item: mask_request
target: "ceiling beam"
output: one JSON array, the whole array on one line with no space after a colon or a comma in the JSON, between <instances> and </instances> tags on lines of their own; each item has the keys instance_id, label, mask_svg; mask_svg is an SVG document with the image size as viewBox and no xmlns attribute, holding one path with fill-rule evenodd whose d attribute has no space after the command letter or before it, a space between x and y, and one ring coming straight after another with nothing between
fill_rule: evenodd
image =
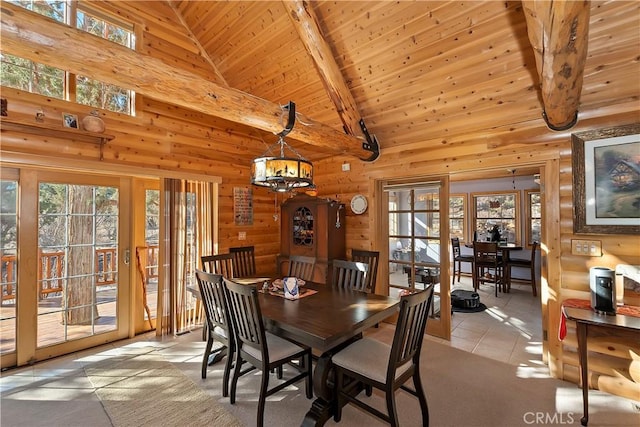
<instances>
[{"instance_id":1,"label":"ceiling beam","mask_svg":"<svg viewBox=\"0 0 640 427\"><path fill-rule=\"evenodd\" d=\"M367 160L375 160L379 155L379 148L376 140L369 135L351 92L345 81L331 49L322 34L318 20L311 3L305 0L283 0L282 2L307 51L312 58L320 75L322 83L333 102L347 134L356 136L363 133L370 147L371 155Z\"/></svg>"},{"instance_id":2,"label":"ceiling beam","mask_svg":"<svg viewBox=\"0 0 640 427\"><path fill-rule=\"evenodd\" d=\"M549 128L553 130L565 130L574 126L577 121L584 70L587 55L590 8L590 1L556 1L522 0L529 38L535 54L537 70L540 77L543 116Z\"/></svg>"},{"instance_id":3,"label":"ceiling beam","mask_svg":"<svg viewBox=\"0 0 640 427\"><path fill-rule=\"evenodd\" d=\"M0 21L2 46L4 52L45 64L60 67L75 74L86 75L104 82L117 85L159 100L276 134L282 131L281 118L284 112L282 106L243 92L216 84L182 69L173 67L156 58L138 53L132 50L11 4L2 1ZM366 159L370 154L363 146L362 141L354 136L348 135L329 126L305 117L301 120L305 125L295 126L288 137L308 144L333 150L337 154L344 154Z\"/></svg>"}]
</instances>

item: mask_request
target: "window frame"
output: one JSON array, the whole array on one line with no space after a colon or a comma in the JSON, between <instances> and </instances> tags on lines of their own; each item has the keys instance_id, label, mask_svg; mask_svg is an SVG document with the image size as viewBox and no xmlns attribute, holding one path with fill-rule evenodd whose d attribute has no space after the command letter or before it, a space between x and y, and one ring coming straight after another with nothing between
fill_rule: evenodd
<instances>
[{"instance_id":1,"label":"window frame","mask_svg":"<svg viewBox=\"0 0 640 427\"><path fill-rule=\"evenodd\" d=\"M449 230L450 238L455 237L452 233L453 228L452 225L452 220L462 220L462 235L458 236L461 242L469 241L468 236L468 197L467 193L454 193L449 195ZM453 217L451 209L451 201L455 198L462 198L462 217Z\"/></svg>"},{"instance_id":2,"label":"window frame","mask_svg":"<svg viewBox=\"0 0 640 427\"><path fill-rule=\"evenodd\" d=\"M473 192L469 194L472 205L472 218L471 229L476 230L476 225L478 220L477 197L506 196L512 195L515 197L514 204L514 217L500 217L499 220L508 219L513 219L514 223L515 237L515 243L522 242L522 233L521 222L522 220L520 194L520 190L502 190L500 191L478 192Z\"/></svg>"},{"instance_id":3,"label":"window frame","mask_svg":"<svg viewBox=\"0 0 640 427\"><path fill-rule=\"evenodd\" d=\"M524 191L525 205L525 214L526 220L525 233L526 239L525 243L526 247L530 247L533 243L534 239L533 238L532 222L535 218L540 221L540 238L542 235L542 221L543 213L542 213L544 206L543 199L543 195L541 191L534 189ZM532 209L531 196L535 194L539 194L540 198L540 212L539 217L534 217L532 213Z\"/></svg>"}]
</instances>

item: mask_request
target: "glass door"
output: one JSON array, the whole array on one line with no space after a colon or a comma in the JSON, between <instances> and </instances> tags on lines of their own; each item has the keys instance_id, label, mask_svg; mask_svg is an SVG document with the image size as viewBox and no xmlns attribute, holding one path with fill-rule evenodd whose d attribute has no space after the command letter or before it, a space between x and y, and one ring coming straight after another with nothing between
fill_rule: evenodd
<instances>
[{"instance_id":1,"label":"glass door","mask_svg":"<svg viewBox=\"0 0 640 427\"><path fill-rule=\"evenodd\" d=\"M450 323L450 309L444 306L443 302L449 303L448 256L446 243L443 243L444 236L448 236L448 228L445 211L449 204L441 204L439 200L448 200L441 195L443 186L438 182L394 185L388 185L384 188L388 198L388 215L389 279L390 295L396 295L403 291L415 291L424 289L429 285L434 284L434 297L429 320L429 333L448 338L447 328L442 325ZM447 296L446 300L442 298L444 292Z\"/></svg>"},{"instance_id":2,"label":"glass door","mask_svg":"<svg viewBox=\"0 0 640 427\"><path fill-rule=\"evenodd\" d=\"M13 188L19 188L13 227L4 227L12 222L10 215L3 217L3 263L3 294L19 290L11 300L15 307L12 321L9 311L3 309L3 342L5 325L15 324L12 347L3 345L2 367L23 364L46 359L128 336L129 316L129 281L128 220L129 210L128 206L129 180L124 178L48 172L29 169L19 169L19 181L3 180L3 204L11 200ZM19 261L12 264L4 262L11 254ZM14 350L12 359L4 358L4 352Z\"/></svg>"}]
</instances>

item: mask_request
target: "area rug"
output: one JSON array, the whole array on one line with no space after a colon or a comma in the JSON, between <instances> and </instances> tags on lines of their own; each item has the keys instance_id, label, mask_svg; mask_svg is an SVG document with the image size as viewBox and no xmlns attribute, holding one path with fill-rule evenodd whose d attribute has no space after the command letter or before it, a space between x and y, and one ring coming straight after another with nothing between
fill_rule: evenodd
<instances>
[{"instance_id":1,"label":"area rug","mask_svg":"<svg viewBox=\"0 0 640 427\"><path fill-rule=\"evenodd\" d=\"M239 427L243 425L213 398L199 387L172 364L156 353L150 353L136 356L129 355L111 358L89 365L84 369L96 392L114 427L163 426L220 426Z\"/></svg>"}]
</instances>

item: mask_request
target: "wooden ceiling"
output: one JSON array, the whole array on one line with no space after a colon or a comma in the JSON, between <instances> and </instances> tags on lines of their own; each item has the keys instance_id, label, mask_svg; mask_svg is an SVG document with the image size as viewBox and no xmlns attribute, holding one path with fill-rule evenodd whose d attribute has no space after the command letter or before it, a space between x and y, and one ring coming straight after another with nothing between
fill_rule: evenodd
<instances>
[{"instance_id":1,"label":"wooden ceiling","mask_svg":"<svg viewBox=\"0 0 640 427\"><path fill-rule=\"evenodd\" d=\"M535 141L550 132L543 119L540 83L522 4L518 1L455 2L315 1L307 5L317 17L321 33L370 133L376 135L383 152L393 150L423 150L467 139L486 138L489 142L494 134L517 129L516 135ZM221 2L175 1L175 8L221 76L230 87L279 104L293 100L304 115L339 130L343 127L339 114L307 49L282 2ZM592 2L589 30L588 55L579 114L590 114L607 103L606 86L614 79L628 79L629 68L622 68L629 61L634 61L639 72L637 54L640 41L638 2ZM615 96L637 97L637 88L627 87ZM310 147L304 147L305 154L314 150Z\"/></svg>"},{"instance_id":2,"label":"wooden ceiling","mask_svg":"<svg viewBox=\"0 0 640 427\"><path fill-rule=\"evenodd\" d=\"M287 3L280 1L169 1L151 3L142 1L100 2L104 8L152 28L161 28L168 40L157 40L147 31L136 55L92 40L79 33L70 39L65 29L47 29L45 38L57 41L45 47L37 33L43 22L35 18L21 18L15 26L7 12L3 16L3 49L44 62L54 62L63 51L68 70L132 88L141 94L209 115L207 122L232 134L244 134L254 141L241 148L238 162L246 163L263 152L286 123L286 115L280 107L293 100L299 115L288 142L313 161L342 153L362 158L362 131L348 128L360 117L380 144L381 156L412 156L445 147L459 147L480 142L489 149L507 144L547 143L569 134L550 130L543 119L544 97L532 41L532 2L509 1L438 2L434 1L322 1ZM584 84L579 93L579 125L618 108L625 112L638 107L639 88L637 84L640 71L640 3L632 1L579 2L590 11L586 63L575 68L584 69ZM306 8L315 21L306 21L296 7ZM190 57L193 65L187 70L170 62L179 63ZM165 47L163 59L148 55Z\"/></svg>"}]
</instances>

